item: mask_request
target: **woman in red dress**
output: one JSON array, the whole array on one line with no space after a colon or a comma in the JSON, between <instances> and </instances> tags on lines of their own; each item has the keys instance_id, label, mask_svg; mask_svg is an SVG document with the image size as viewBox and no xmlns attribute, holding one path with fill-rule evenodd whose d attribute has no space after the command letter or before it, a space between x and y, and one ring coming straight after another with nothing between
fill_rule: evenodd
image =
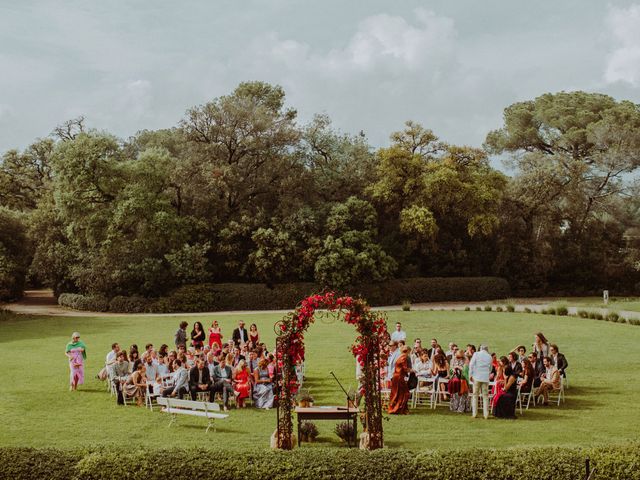
<instances>
[{"instance_id":1,"label":"woman in red dress","mask_svg":"<svg viewBox=\"0 0 640 480\"><path fill-rule=\"evenodd\" d=\"M406 378L409 374L410 370L408 366L408 355L410 351L410 347L406 346L401 349L401 354L396 361L393 376L391 380L391 387L388 414L408 414L408 403L410 394Z\"/></svg>"},{"instance_id":2,"label":"woman in red dress","mask_svg":"<svg viewBox=\"0 0 640 480\"><path fill-rule=\"evenodd\" d=\"M237 397L237 404L240 408L244 407L244 400L250 396L250 377L248 368L244 360L240 360L235 370L234 375L234 389L236 393Z\"/></svg>"},{"instance_id":3,"label":"woman in red dress","mask_svg":"<svg viewBox=\"0 0 640 480\"><path fill-rule=\"evenodd\" d=\"M222 337L221 330L218 324L218 320L213 320L211 327L209 329L209 347L212 348L214 343L217 343L220 348L222 345Z\"/></svg>"}]
</instances>

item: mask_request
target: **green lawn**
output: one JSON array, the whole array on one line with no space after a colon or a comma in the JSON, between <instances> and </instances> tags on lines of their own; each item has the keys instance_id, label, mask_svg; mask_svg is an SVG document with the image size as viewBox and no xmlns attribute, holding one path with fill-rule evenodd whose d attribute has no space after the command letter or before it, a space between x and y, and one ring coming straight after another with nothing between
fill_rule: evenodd
<instances>
[{"instance_id":1,"label":"green lawn","mask_svg":"<svg viewBox=\"0 0 640 480\"><path fill-rule=\"evenodd\" d=\"M76 447L90 444L130 446L140 444L155 447L205 445L214 448L268 448L270 435L275 427L275 411L232 410L229 420L218 423L218 431L205 434L202 419L179 418L177 426L169 429L167 415L131 406L119 407L106 391L104 384L93 379L113 341L126 346L135 342L142 348L146 342L170 344L177 324L183 317L132 317L99 318L23 317L5 319L0 322L0 363L2 367L2 401L0 405L0 445ZM559 344L569 360L571 385L565 404L560 407L535 408L516 421L472 419L469 415L453 414L442 408L435 412L423 407L404 417L391 417L384 425L386 446L390 448L447 448L468 446L501 447L523 445L589 445L595 443L622 443L636 438L640 419L637 398L640 388L634 379L640 365L640 356L635 353L640 340L640 327L566 317L486 312L390 312L389 321L401 320L410 338L420 337L426 342L434 336L445 346L451 339L459 344L488 342L492 350L503 353L520 343L531 345L534 332L543 331L548 338ZM318 405L342 403L341 393L328 374L331 370L348 385L354 385L354 362L347 348L354 337L353 327L343 323L318 319L307 335L307 382ZM63 349L73 330L79 330L88 347L87 382L78 392L68 392L68 368ZM273 345L273 325L279 315L261 314L243 317L249 323L257 323L264 340ZM304 448L338 443L330 424L319 424L321 434L318 443ZM240 316L216 316L228 337Z\"/></svg>"}]
</instances>

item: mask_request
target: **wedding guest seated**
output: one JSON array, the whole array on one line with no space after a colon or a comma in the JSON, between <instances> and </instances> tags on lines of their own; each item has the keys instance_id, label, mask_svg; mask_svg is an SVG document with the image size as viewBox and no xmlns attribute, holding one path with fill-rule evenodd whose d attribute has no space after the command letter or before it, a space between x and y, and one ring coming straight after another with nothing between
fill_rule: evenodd
<instances>
[{"instance_id":1,"label":"wedding guest seated","mask_svg":"<svg viewBox=\"0 0 640 480\"><path fill-rule=\"evenodd\" d=\"M146 381L149 385L149 389L150 393L153 393L153 385L160 382L160 378L158 366L153 361L153 355L147 355L145 361L145 367Z\"/></svg>"},{"instance_id":2,"label":"wedding guest seated","mask_svg":"<svg viewBox=\"0 0 640 480\"><path fill-rule=\"evenodd\" d=\"M441 379L445 379L449 377L449 364L446 359L446 356L441 351L434 356L432 363L432 376ZM440 383L439 388L441 392L442 398L446 401L448 398L448 392L445 383Z\"/></svg>"},{"instance_id":3,"label":"wedding guest seated","mask_svg":"<svg viewBox=\"0 0 640 480\"><path fill-rule=\"evenodd\" d=\"M135 398L137 406L142 406L143 404L147 386L147 382L145 370L145 364L141 361L136 362L136 369L127 380L124 385L124 393L129 398Z\"/></svg>"},{"instance_id":4,"label":"wedding guest seated","mask_svg":"<svg viewBox=\"0 0 640 480\"><path fill-rule=\"evenodd\" d=\"M427 351L422 349L420 356L418 360L415 364L413 368L416 375L420 380L425 380L431 377L431 373L432 365Z\"/></svg>"},{"instance_id":5,"label":"wedding guest seated","mask_svg":"<svg viewBox=\"0 0 640 480\"><path fill-rule=\"evenodd\" d=\"M143 360L144 361L148 355L150 355L153 350L153 345L152 343L148 343L145 347L145 351L140 355L141 360Z\"/></svg>"},{"instance_id":6,"label":"wedding guest seated","mask_svg":"<svg viewBox=\"0 0 640 480\"><path fill-rule=\"evenodd\" d=\"M228 401L230 395L234 395L234 390L232 385L233 377L233 372L231 367L227 363L227 359L223 357L213 371L213 385L212 390L214 393L218 392L222 393L224 409L227 412L229 404Z\"/></svg>"},{"instance_id":7,"label":"wedding guest seated","mask_svg":"<svg viewBox=\"0 0 640 480\"><path fill-rule=\"evenodd\" d=\"M526 358L527 358L526 353L526 348L524 345L520 345L514 350L517 352L518 356L518 361L521 362Z\"/></svg>"},{"instance_id":8,"label":"wedding guest seated","mask_svg":"<svg viewBox=\"0 0 640 480\"><path fill-rule=\"evenodd\" d=\"M174 397L178 396L178 398L182 399L183 395L189 393L189 371L184 366L180 359L176 359L174 362L174 384L162 391L162 397Z\"/></svg>"},{"instance_id":9,"label":"wedding guest seated","mask_svg":"<svg viewBox=\"0 0 640 480\"><path fill-rule=\"evenodd\" d=\"M548 395L550 391L557 390L560 388L560 372L553 364L551 358L547 356L548 357L543 357L543 363L545 370L540 379L540 386L536 389L534 393L537 399L542 398L545 406L548 405Z\"/></svg>"},{"instance_id":10,"label":"wedding guest seated","mask_svg":"<svg viewBox=\"0 0 640 480\"><path fill-rule=\"evenodd\" d=\"M520 389L521 393L527 393L531 392L535 375L533 367L531 363L528 358L524 358L521 363L522 369L521 379L520 384Z\"/></svg>"},{"instance_id":11,"label":"wedding guest seated","mask_svg":"<svg viewBox=\"0 0 640 480\"><path fill-rule=\"evenodd\" d=\"M522 367L518 359L519 358L518 354L514 351L513 351L508 354L508 356L509 364L511 368L511 369L516 376L520 376L522 372Z\"/></svg>"},{"instance_id":12,"label":"wedding guest seated","mask_svg":"<svg viewBox=\"0 0 640 480\"><path fill-rule=\"evenodd\" d=\"M258 359L259 355L257 350L252 350L249 354L249 359L247 363L247 364L251 377L253 376L253 372L258 368L258 364L259 360Z\"/></svg>"},{"instance_id":13,"label":"wedding guest seated","mask_svg":"<svg viewBox=\"0 0 640 480\"><path fill-rule=\"evenodd\" d=\"M234 389L237 394L237 403L238 407L242 408L245 406L244 399L249 398L250 390L250 373L245 360L240 360L234 372L233 378L234 382Z\"/></svg>"},{"instance_id":14,"label":"wedding guest seated","mask_svg":"<svg viewBox=\"0 0 640 480\"><path fill-rule=\"evenodd\" d=\"M501 360L503 376L501 393L496 396L493 413L496 418L506 418L515 419L516 417L515 413L517 396L517 382L518 376L513 370L507 357L502 357Z\"/></svg>"},{"instance_id":15,"label":"wedding guest seated","mask_svg":"<svg viewBox=\"0 0 640 480\"><path fill-rule=\"evenodd\" d=\"M198 392L209 392L209 401L214 402L214 392L212 387L212 383L209 370L205 365L204 360L198 359L195 366L190 369L189 380L189 388L192 400L196 400Z\"/></svg>"},{"instance_id":16,"label":"wedding guest seated","mask_svg":"<svg viewBox=\"0 0 640 480\"><path fill-rule=\"evenodd\" d=\"M106 356L105 361L105 366L101 369L97 375L98 379L103 381L108 379L110 375L112 365L117 361L117 355L120 351L120 347L118 343L113 343L110 350Z\"/></svg>"},{"instance_id":17,"label":"wedding guest seated","mask_svg":"<svg viewBox=\"0 0 640 480\"><path fill-rule=\"evenodd\" d=\"M534 374L533 377L533 387L536 388L540 386L542 374L544 373L544 368L542 364L537 361L537 357L536 353L532 352L528 354L528 359L532 366Z\"/></svg>"},{"instance_id":18,"label":"wedding guest seated","mask_svg":"<svg viewBox=\"0 0 640 480\"><path fill-rule=\"evenodd\" d=\"M458 347L455 343L451 342L450 342L448 346L449 346L449 349L445 354L449 362L454 357L458 349Z\"/></svg>"},{"instance_id":19,"label":"wedding guest seated","mask_svg":"<svg viewBox=\"0 0 640 480\"><path fill-rule=\"evenodd\" d=\"M568 367L568 362L566 359L564 354L560 353L557 344L550 344L550 356L554 364L564 378L566 376L565 371Z\"/></svg>"},{"instance_id":20,"label":"wedding guest seated","mask_svg":"<svg viewBox=\"0 0 640 480\"><path fill-rule=\"evenodd\" d=\"M125 351L120 351L117 356L117 360L111 367L111 372L110 376L117 393L117 403L123 406L124 402L122 391L123 386L129 378L130 370L129 362L127 360L127 355Z\"/></svg>"},{"instance_id":21,"label":"wedding guest seated","mask_svg":"<svg viewBox=\"0 0 640 480\"><path fill-rule=\"evenodd\" d=\"M254 403L257 408L269 409L273 407L274 398L273 385L271 376L268 369L269 362L266 360L261 360L258 366L258 369L254 371L254 386L253 393Z\"/></svg>"},{"instance_id":22,"label":"wedding guest seated","mask_svg":"<svg viewBox=\"0 0 640 480\"><path fill-rule=\"evenodd\" d=\"M158 351L158 357L162 359L168 356L168 345L166 344L162 344Z\"/></svg>"}]
</instances>

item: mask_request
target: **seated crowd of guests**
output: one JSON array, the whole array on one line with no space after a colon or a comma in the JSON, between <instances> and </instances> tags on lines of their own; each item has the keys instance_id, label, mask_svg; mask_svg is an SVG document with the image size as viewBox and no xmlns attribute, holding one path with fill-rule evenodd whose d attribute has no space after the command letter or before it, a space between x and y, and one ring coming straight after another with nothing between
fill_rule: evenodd
<instances>
[{"instance_id":1,"label":"seated crowd of guests","mask_svg":"<svg viewBox=\"0 0 640 480\"><path fill-rule=\"evenodd\" d=\"M187 348L187 321L182 321L175 335L175 349L171 351L165 343L158 350L150 343L146 345L144 351L140 353L137 345L131 345L128 352L121 349L118 343L112 343L112 350L106 355L105 378L112 382L119 404L125 404L125 398L133 398L138 405L142 405L147 394L182 398L188 395L195 401L201 392L212 403L217 393L221 396L225 411L229 408L230 400L234 399L237 407L243 408L250 396L255 407L268 409L274 407L274 383L275 357L260 340L257 328L254 323L247 332L244 322L240 321L230 340L225 343L217 321L213 321L209 331L208 342L201 322L196 321L190 334L190 344Z\"/></svg>"},{"instance_id":2,"label":"seated crowd of guests","mask_svg":"<svg viewBox=\"0 0 640 480\"><path fill-rule=\"evenodd\" d=\"M385 384L390 389L389 414L407 414L411 388L421 384L436 384L437 394L444 400L449 400L450 410L462 413L471 411L476 418L478 397L483 396L483 416L488 419L490 407L495 417L514 418L518 392L531 394L545 405L548 405L549 393L560 388L561 376L565 377L568 363L556 344L551 344L540 331L536 334L532 349L528 354L524 345L519 345L506 355L498 358L497 353L488 353L488 347L483 344L478 352L475 345L467 344L462 350L456 343L449 343L447 352L443 349L435 338L431 339L430 346L424 348L420 339L415 339L413 349L406 345L406 334L398 322L391 338L386 370L381 373ZM492 396L489 403L489 386ZM410 385L413 376L414 385Z\"/></svg>"}]
</instances>

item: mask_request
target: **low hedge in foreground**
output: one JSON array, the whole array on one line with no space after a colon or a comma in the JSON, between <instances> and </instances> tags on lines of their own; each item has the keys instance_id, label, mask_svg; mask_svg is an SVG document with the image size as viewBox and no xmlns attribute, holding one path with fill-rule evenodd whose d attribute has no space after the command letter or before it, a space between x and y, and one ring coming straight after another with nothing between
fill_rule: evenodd
<instances>
[{"instance_id":1,"label":"low hedge in foreground","mask_svg":"<svg viewBox=\"0 0 640 480\"><path fill-rule=\"evenodd\" d=\"M595 447L585 449L556 447L494 450L476 449L440 452L416 452L400 449L365 452L354 449L305 448L291 452L274 452L268 451L242 452L214 449L131 450L105 448L69 451L52 449L0 448L0 478L23 479L125 479L142 478L147 480L172 478L181 479L254 479L258 478L303 479L339 478L359 480L365 478L388 479L443 479L462 478L485 479L583 479L585 470L585 458L590 457L592 467L597 469L595 478L624 479L640 479L640 443L626 446Z\"/></svg>"},{"instance_id":2,"label":"low hedge in foreground","mask_svg":"<svg viewBox=\"0 0 640 480\"><path fill-rule=\"evenodd\" d=\"M80 310L107 311L126 313L152 312L157 313L191 312L237 310L261 310L292 309L303 298L314 293L320 292L324 289L317 284L300 282L268 286L264 284L242 284L236 283L188 285L177 288L168 295L157 299L147 299L140 297L114 297L111 301L99 296L86 296L75 294L61 294L57 302L61 305ZM510 293L509 285L505 279L494 277L453 277L451 278L420 278L396 279L375 284L356 286L346 289L346 293L355 296L362 296L373 306L396 305L407 301L413 303L451 301L479 301L499 299L508 297Z\"/></svg>"}]
</instances>

